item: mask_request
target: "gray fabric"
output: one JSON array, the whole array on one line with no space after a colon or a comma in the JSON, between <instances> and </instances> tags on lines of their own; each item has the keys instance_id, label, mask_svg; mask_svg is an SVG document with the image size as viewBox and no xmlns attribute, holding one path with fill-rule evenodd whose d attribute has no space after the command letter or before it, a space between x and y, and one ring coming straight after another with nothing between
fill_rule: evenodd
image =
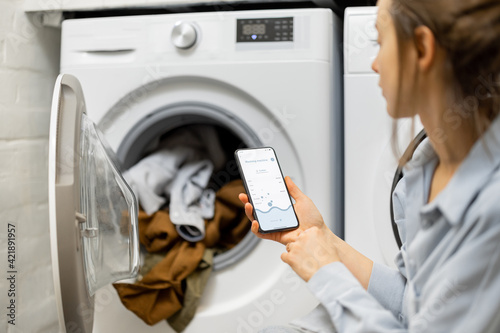
<instances>
[{"instance_id":1,"label":"gray fabric","mask_svg":"<svg viewBox=\"0 0 500 333\"><path fill-rule=\"evenodd\" d=\"M150 215L159 210L160 207L165 204L167 200L166 196L170 193L170 188L172 180L176 177L182 163L187 159L189 154L192 153L189 149L181 148L177 148L172 150L162 150L154 153L144 158L131 168L122 174L131 187L145 212Z\"/></svg>"},{"instance_id":2,"label":"gray fabric","mask_svg":"<svg viewBox=\"0 0 500 333\"><path fill-rule=\"evenodd\" d=\"M158 143L156 149L153 145L151 149L159 150L164 149L172 150L178 147L189 148L195 152L196 152L196 159L209 158L214 164L214 169L217 171L225 166L226 160L225 154L220 143L215 127L210 125L193 125L179 129Z\"/></svg>"},{"instance_id":3,"label":"gray fabric","mask_svg":"<svg viewBox=\"0 0 500 333\"><path fill-rule=\"evenodd\" d=\"M213 164L208 160L203 160L198 162L194 162L184 165L179 171L172 185L171 194L171 198L169 206L170 210L170 216L172 223L176 225L176 228L180 236L189 241L194 242L202 240L205 236L205 223L204 219L212 219L214 211L215 192L210 189L205 190L213 170Z\"/></svg>"},{"instance_id":4,"label":"gray fabric","mask_svg":"<svg viewBox=\"0 0 500 333\"><path fill-rule=\"evenodd\" d=\"M150 215L156 212L170 199L170 205L172 222L178 226L178 231L182 237L189 241L198 241L204 238L204 225L203 218L210 219L213 215L215 192L205 189L213 171L222 168L225 162L225 155L218 140L217 132L212 126L196 125L178 131L157 145L158 150L144 158L131 168L123 173L125 180L129 183L145 212Z\"/></svg>"},{"instance_id":5,"label":"gray fabric","mask_svg":"<svg viewBox=\"0 0 500 333\"><path fill-rule=\"evenodd\" d=\"M404 170L404 176L393 195L394 211L403 245L396 259L397 271L375 263L367 292L341 262L336 262L323 267L309 280L308 286L329 314L328 320L341 332L500 332L500 322L497 318L500 311L500 119L497 117L488 132L475 144L446 187L432 202L428 203L429 190L432 177L438 159L429 141L424 141L412 160ZM305 320L301 323L307 327L314 328L319 323Z\"/></svg>"}]
</instances>

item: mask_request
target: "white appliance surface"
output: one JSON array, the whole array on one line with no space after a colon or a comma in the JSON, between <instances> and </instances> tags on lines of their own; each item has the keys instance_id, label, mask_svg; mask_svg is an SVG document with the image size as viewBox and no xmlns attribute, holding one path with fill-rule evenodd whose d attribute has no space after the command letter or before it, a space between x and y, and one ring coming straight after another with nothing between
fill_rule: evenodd
<instances>
[{"instance_id":1,"label":"white appliance surface","mask_svg":"<svg viewBox=\"0 0 500 333\"><path fill-rule=\"evenodd\" d=\"M398 247L391 224L390 209L391 188L396 171L398 162L391 145L393 134L393 120L387 113L386 104L378 84L379 76L370 68L378 52L377 33L375 26L377 14L377 7L352 7L346 9L344 24L344 138L345 198L345 239L349 244L372 260L394 266L394 258L398 251ZM397 143L402 153L413 137L421 127L418 120L404 119L397 122Z\"/></svg>"},{"instance_id":2,"label":"white appliance surface","mask_svg":"<svg viewBox=\"0 0 500 333\"><path fill-rule=\"evenodd\" d=\"M250 144L271 146L275 148L285 175L289 175L315 202L333 231L341 233L342 211L340 180L338 176L342 167L340 151L341 74L338 54L339 21L330 10L322 9L281 10L201 13L119 17L67 20L63 22L62 33L61 72L75 76L81 84L86 103L87 115L98 125L113 150L117 152L133 131L161 111L173 107L200 106L206 117L212 117L216 122L232 129ZM285 324L311 310L317 303L304 284L279 258L285 247L268 241L259 241L254 249L231 265L212 273L195 317L185 332L252 332L269 324ZM121 304L113 287L108 285L98 290L94 298L94 332L173 332L164 321L149 327ZM293 21L293 41L237 42L236 26L252 20L270 20L274 18ZM191 48L181 49L174 45L171 34L176 25L182 24L190 33L175 42L179 47L195 43Z\"/></svg>"}]
</instances>

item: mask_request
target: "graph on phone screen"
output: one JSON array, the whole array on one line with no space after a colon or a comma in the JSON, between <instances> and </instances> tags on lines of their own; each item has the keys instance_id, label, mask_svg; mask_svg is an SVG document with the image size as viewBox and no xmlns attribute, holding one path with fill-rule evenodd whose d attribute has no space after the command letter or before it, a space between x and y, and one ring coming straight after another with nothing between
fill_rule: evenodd
<instances>
[{"instance_id":1,"label":"graph on phone screen","mask_svg":"<svg viewBox=\"0 0 500 333\"><path fill-rule=\"evenodd\" d=\"M271 148L264 148L255 150L239 151L240 163L246 182L248 191L252 201L261 229L266 230L270 230L279 229L297 226L298 224L287 189L274 152Z\"/></svg>"}]
</instances>

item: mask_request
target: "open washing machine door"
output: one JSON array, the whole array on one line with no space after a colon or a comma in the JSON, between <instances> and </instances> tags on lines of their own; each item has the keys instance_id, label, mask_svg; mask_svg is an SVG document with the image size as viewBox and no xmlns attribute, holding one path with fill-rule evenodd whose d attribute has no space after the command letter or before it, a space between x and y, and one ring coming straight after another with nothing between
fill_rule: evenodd
<instances>
[{"instance_id":1,"label":"open washing machine door","mask_svg":"<svg viewBox=\"0 0 500 333\"><path fill-rule=\"evenodd\" d=\"M49 204L51 251L54 285L58 310L59 324L62 332L92 332L94 313L94 295L97 289L107 284L135 276L139 268L139 251L137 218L138 204L132 191L122 177L115 163L115 157L92 122L86 116L84 97L79 81L71 75L63 74L58 77L56 82L51 113L49 148Z\"/></svg>"}]
</instances>

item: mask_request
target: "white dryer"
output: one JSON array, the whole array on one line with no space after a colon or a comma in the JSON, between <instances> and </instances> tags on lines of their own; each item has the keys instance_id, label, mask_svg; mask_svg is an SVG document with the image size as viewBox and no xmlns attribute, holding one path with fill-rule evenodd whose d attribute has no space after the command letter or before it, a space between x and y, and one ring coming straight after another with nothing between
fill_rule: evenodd
<instances>
[{"instance_id":1,"label":"white dryer","mask_svg":"<svg viewBox=\"0 0 500 333\"><path fill-rule=\"evenodd\" d=\"M378 52L377 33L375 26L377 15L377 7L352 7L346 9L344 23L344 123L345 139L344 143L345 191L345 227L345 241L372 260L394 266L394 260L399 248L399 236L391 219L391 202L392 188L398 167L398 161L391 144L394 123L392 118L388 115L385 101L378 85L379 75L372 70L371 66ZM397 144L401 153L405 151L414 136L423 127L418 120L404 119L397 122Z\"/></svg>"},{"instance_id":2,"label":"white dryer","mask_svg":"<svg viewBox=\"0 0 500 333\"><path fill-rule=\"evenodd\" d=\"M89 283L88 269L81 269L82 265L102 262L104 266L109 264L99 249L117 254L120 250L105 250L113 246L100 238L99 225L80 227L88 217L82 214L71 217L83 204L92 206L92 197L86 197L82 186L98 187L102 196L108 191L110 198L118 193L120 208L108 215L135 224L137 204L113 163L115 153L119 164L125 169L137 162L150 142L174 129L191 124L209 124L223 130L234 147L271 145L277 152L285 175L289 175L317 204L330 228L341 235L343 225L341 176L342 168L341 75L338 51L340 27L338 18L328 9L295 9L283 10L197 13L64 20L62 29L61 76L57 82L51 129L58 130L51 139L51 176L56 185L51 185L51 226L64 225L73 240L62 245L63 230L53 237L54 276L59 300L60 323L67 331L98 332L171 332L165 321L149 327L123 306L109 283L113 274L102 276L91 270L93 282ZM210 278L195 317L185 332L251 332L270 324L284 324L312 309L317 303L299 278L279 259L283 246L267 241L260 241L250 232L236 247L215 259L215 270ZM119 278L133 277L138 269L136 227L128 225L128 236L118 239L123 246ZM91 175L86 173L90 168L77 166L93 158L105 159L105 173L98 166ZM59 132L86 127L92 128L79 134L67 144L56 140L71 136ZM238 175L234 164L228 163L224 172L218 175L222 181ZM65 221L56 221L57 207L71 207ZM85 153L84 148L89 141L101 155ZM103 135L96 133L86 118L96 123ZM76 187L73 197L65 196L73 183ZM104 190L113 180L117 182L112 191ZM109 149L99 143L101 138L109 143ZM86 245L95 246L93 251L80 248ZM82 252L93 255L82 258ZM107 173L105 181L98 178ZM110 208L114 201L108 198ZM79 115L86 109L86 116Z\"/></svg>"}]
</instances>

